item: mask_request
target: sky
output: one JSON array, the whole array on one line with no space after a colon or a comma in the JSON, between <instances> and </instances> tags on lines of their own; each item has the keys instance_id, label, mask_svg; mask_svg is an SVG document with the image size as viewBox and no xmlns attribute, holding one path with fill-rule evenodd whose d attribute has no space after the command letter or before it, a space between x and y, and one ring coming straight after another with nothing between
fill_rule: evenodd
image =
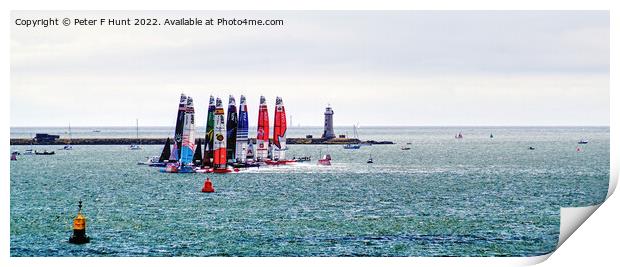
<instances>
[{"instance_id":1,"label":"sky","mask_svg":"<svg viewBox=\"0 0 620 267\"><path fill-rule=\"evenodd\" d=\"M276 96L281 96L294 125L319 126L323 124L323 112L328 104L334 109L334 124L371 126L386 125L402 126L573 125L609 125L609 13L605 11L279 11L99 12L13 11L11 19L64 18L159 18L227 18L284 19L284 26L123 26L28 28L11 24L11 57L10 108L11 126L113 126L133 126L137 117L143 126L170 126L174 124L180 93L193 96L199 125L205 125L209 95L221 97L226 105L230 94L238 98L243 93L248 99L250 125L255 125L260 94L266 96L272 117Z\"/></svg>"}]
</instances>

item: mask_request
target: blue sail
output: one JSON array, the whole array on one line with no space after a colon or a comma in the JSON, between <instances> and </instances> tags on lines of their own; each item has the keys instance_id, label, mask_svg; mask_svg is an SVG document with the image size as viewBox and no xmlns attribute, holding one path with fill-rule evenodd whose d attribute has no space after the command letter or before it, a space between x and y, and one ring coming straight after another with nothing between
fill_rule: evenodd
<instances>
[{"instance_id":1,"label":"blue sail","mask_svg":"<svg viewBox=\"0 0 620 267\"><path fill-rule=\"evenodd\" d=\"M247 158L248 138L249 125L248 118L247 105L245 96L241 95L239 109L237 125L236 142L236 150L235 148L236 156L236 161L241 162L246 162Z\"/></svg>"}]
</instances>

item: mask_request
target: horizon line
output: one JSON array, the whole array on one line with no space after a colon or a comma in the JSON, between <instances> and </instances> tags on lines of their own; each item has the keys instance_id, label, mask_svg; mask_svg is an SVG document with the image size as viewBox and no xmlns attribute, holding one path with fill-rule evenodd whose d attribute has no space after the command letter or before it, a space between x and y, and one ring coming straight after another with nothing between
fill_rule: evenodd
<instances>
[{"instance_id":1,"label":"horizon line","mask_svg":"<svg viewBox=\"0 0 620 267\"><path fill-rule=\"evenodd\" d=\"M594 125L596 124L588 125L569 125L560 124L556 125L542 124L536 124L528 125L524 124L520 125L516 124L510 125L455 125L442 125L436 124L438 125L360 125L362 126L357 125L357 128L372 127L610 127L610 125ZM135 125L87 125L85 126L70 126L73 128L85 128L108 127L118 128L129 127L135 127ZM44 126L8 126L11 128L69 128L69 126L53 126L48 125ZM323 125L294 125L293 126L289 126L286 128L323 128ZM147 127L167 127L174 128L176 125L145 125L138 128ZM353 127L353 125L334 125L333 127L343 128L348 127ZM196 129L200 127L205 128L207 125L195 125ZM249 128L256 128L258 125L249 125Z\"/></svg>"}]
</instances>

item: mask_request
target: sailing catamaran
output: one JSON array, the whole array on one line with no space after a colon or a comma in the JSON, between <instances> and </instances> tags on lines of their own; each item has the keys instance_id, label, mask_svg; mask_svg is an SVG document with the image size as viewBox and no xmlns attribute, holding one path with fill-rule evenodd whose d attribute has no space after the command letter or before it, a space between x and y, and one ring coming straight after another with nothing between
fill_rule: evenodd
<instances>
[{"instance_id":1,"label":"sailing catamaran","mask_svg":"<svg viewBox=\"0 0 620 267\"><path fill-rule=\"evenodd\" d=\"M181 152L179 160L180 166L182 167L194 164L192 162L195 149L195 134L194 113L193 102L192 98L188 96L187 99L187 104L185 109L185 113L183 127Z\"/></svg>"},{"instance_id":2,"label":"sailing catamaran","mask_svg":"<svg viewBox=\"0 0 620 267\"><path fill-rule=\"evenodd\" d=\"M213 172L218 173L226 173L231 171L227 168L227 164L226 155L227 157L226 145L227 141L226 136L227 133L225 127L226 129L224 110L222 102L220 98L216 98L216 106L214 114L214 138L213 147L214 151L213 166Z\"/></svg>"},{"instance_id":3,"label":"sailing catamaran","mask_svg":"<svg viewBox=\"0 0 620 267\"><path fill-rule=\"evenodd\" d=\"M287 149L286 142L286 133L287 129L286 114L282 99L281 97L276 97L276 104L274 116L274 127L272 153L272 160L266 162L269 164L285 164L295 162L294 160L286 160L285 153Z\"/></svg>"},{"instance_id":4,"label":"sailing catamaran","mask_svg":"<svg viewBox=\"0 0 620 267\"><path fill-rule=\"evenodd\" d=\"M229 97L229 101L227 114L226 133L227 138L226 141L226 158L231 162L235 162L236 150L236 144L237 132L238 120L236 104L234 96L230 95Z\"/></svg>"},{"instance_id":5,"label":"sailing catamaran","mask_svg":"<svg viewBox=\"0 0 620 267\"><path fill-rule=\"evenodd\" d=\"M170 161L177 161L180 159L182 143L185 114L185 111L187 103L187 98L185 94L181 94L177 115L176 120L175 132L174 139L173 148L171 152L171 156Z\"/></svg>"},{"instance_id":6,"label":"sailing catamaran","mask_svg":"<svg viewBox=\"0 0 620 267\"><path fill-rule=\"evenodd\" d=\"M264 161L268 159L268 155L269 151L268 152L269 140L269 119L267 106L266 101L264 96L260 96L260 101L258 117L257 137L256 146L257 146L256 151L256 157L257 161Z\"/></svg>"},{"instance_id":7,"label":"sailing catamaran","mask_svg":"<svg viewBox=\"0 0 620 267\"><path fill-rule=\"evenodd\" d=\"M181 94L179 109L178 109L173 148L169 157L169 162L164 169L161 169L162 172L177 173L189 173L194 172L193 163L195 148L195 135L194 137L195 128L193 98ZM163 150L161 157L165 157ZM163 148L166 150L167 145Z\"/></svg>"},{"instance_id":8,"label":"sailing catamaran","mask_svg":"<svg viewBox=\"0 0 620 267\"><path fill-rule=\"evenodd\" d=\"M129 148L129 150L140 150L142 149L140 145L139 134L138 119L136 119L136 139L138 140L138 144L131 144Z\"/></svg>"},{"instance_id":9,"label":"sailing catamaran","mask_svg":"<svg viewBox=\"0 0 620 267\"><path fill-rule=\"evenodd\" d=\"M205 141L205 147L204 156L202 164L202 167L209 167L213 166L212 162L213 156L213 151L214 129L214 122L215 102L214 98L211 94L209 101L207 120L206 126Z\"/></svg>"},{"instance_id":10,"label":"sailing catamaran","mask_svg":"<svg viewBox=\"0 0 620 267\"><path fill-rule=\"evenodd\" d=\"M246 99L244 95L240 95L240 100L239 111L237 123L236 144L236 162L241 163L245 163L247 160L248 140L249 142L248 133L249 127L248 116L248 112L247 108Z\"/></svg>"}]
</instances>

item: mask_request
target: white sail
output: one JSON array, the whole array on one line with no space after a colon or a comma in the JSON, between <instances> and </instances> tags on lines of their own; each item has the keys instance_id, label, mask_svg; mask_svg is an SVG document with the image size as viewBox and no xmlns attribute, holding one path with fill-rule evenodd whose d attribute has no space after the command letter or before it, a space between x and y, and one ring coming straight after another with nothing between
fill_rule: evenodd
<instances>
[{"instance_id":1,"label":"white sail","mask_svg":"<svg viewBox=\"0 0 620 267\"><path fill-rule=\"evenodd\" d=\"M192 163L192 161L195 149L195 129L194 114L193 101L191 97L188 97L183 127L181 157L180 161L182 165L188 165Z\"/></svg>"}]
</instances>

